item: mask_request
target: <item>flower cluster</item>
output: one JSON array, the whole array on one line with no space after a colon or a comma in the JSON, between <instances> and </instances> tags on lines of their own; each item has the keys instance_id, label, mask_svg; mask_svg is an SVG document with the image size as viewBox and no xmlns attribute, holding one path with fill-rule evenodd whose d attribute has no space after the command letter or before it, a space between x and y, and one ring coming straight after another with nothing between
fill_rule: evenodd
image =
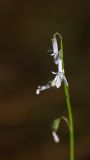
<instances>
[{"instance_id":1,"label":"flower cluster","mask_svg":"<svg viewBox=\"0 0 90 160\"><path fill-rule=\"evenodd\" d=\"M54 57L54 62L57 66L58 69L57 72L53 72L51 73L55 75L55 78L51 81L49 81L46 85L42 86L38 86L38 89L36 91L37 96L41 91L48 89L52 87L60 88L62 82L63 80L68 87L68 83L64 74L64 70L62 64L62 59L59 52L60 52L58 49L58 45L57 41L56 34L54 34L52 39L53 53L50 55Z\"/></svg>"}]
</instances>

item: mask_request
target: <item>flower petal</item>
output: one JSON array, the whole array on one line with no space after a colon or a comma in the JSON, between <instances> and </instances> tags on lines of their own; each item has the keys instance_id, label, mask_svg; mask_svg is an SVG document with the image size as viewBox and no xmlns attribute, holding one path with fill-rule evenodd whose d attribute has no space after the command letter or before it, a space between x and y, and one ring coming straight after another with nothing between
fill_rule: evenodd
<instances>
[{"instance_id":1,"label":"flower petal","mask_svg":"<svg viewBox=\"0 0 90 160\"><path fill-rule=\"evenodd\" d=\"M58 53L58 46L56 37L55 36L52 40L53 50L54 53Z\"/></svg>"},{"instance_id":2,"label":"flower petal","mask_svg":"<svg viewBox=\"0 0 90 160\"><path fill-rule=\"evenodd\" d=\"M52 135L55 142L58 143L60 140L57 134L55 133L57 132L52 132Z\"/></svg>"},{"instance_id":3,"label":"flower petal","mask_svg":"<svg viewBox=\"0 0 90 160\"><path fill-rule=\"evenodd\" d=\"M52 86L49 84L44 85L46 86L38 86L38 90L37 88L36 93L37 95L42 91L50 88Z\"/></svg>"},{"instance_id":4,"label":"flower petal","mask_svg":"<svg viewBox=\"0 0 90 160\"><path fill-rule=\"evenodd\" d=\"M68 83L66 78L64 74L62 74L62 79L65 83L68 87Z\"/></svg>"},{"instance_id":5,"label":"flower petal","mask_svg":"<svg viewBox=\"0 0 90 160\"><path fill-rule=\"evenodd\" d=\"M58 64L59 55L58 48L57 40L55 36L54 37L52 40L53 50L53 54L51 55L54 55L54 63L57 64Z\"/></svg>"},{"instance_id":6,"label":"flower petal","mask_svg":"<svg viewBox=\"0 0 90 160\"><path fill-rule=\"evenodd\" d=\"M54 79L51 83L51 86L54 87L56 86L57 76L57 74Z\"/></svg>"},{"instance_id":7,"label":"flower petal","mask_svg":"<svg viewBox=\"0 0 90 160\"><path fill-rule=\"evenodd\" d=\"M40 89L37 89L36 92L37 96L40 92Z\"/></svg>"},{"instance_id":8,"label":"flower petal","mask_svg":"<svg viewBox=\"0 0 90 160\"><path fill-rule=\"evenodd\" d=\"M61 80L59 75L57 75L56 86L56 88L59 88L61 85L62 80Z\"/></svg>"},{"instance_id":9,"label":"flower petal","mask_svg":"<svg viewBox=\"0 0 90 160\"><path fill-rule=\"evenodd\" d=\"M62 69L62 60L63 59L59 58L58 63L58 72L63 72Z\"/></svg>"}]
</instances>

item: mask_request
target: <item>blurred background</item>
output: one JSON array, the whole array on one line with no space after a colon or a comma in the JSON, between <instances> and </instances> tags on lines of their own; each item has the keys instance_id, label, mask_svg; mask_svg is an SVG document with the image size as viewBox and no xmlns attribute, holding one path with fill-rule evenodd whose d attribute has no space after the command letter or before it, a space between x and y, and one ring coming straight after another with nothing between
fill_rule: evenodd
<instances>
[{"instance_id":1,"label":"blurred background","mask_svg":"<svg viewBox=\"0 0 90 160\"><path fill-rule=\"evenodd\" d=\"M65 67L66 74L70 87L70 92L73 110L75 131L75 155L77 160L90 159L90 123L90 77L89 73L90 65L90 5L89 1L79 0L70 1L62 0L51 1L7 0L0 0L0 160L61 160L69 159L69 141L68 139L69 133L66 125L63 121L59 131L60 141L59 145L54 143L51 133L51 125L55 117L63 115L67 116L67 113L65 99L63 91L63 85L59 90L53 89L43 92L38 96L34 95L38 85L43 85L53 78L51 71L56 69L53 63L53 59L47 51L47 50L52 49L51 39L53 34L57 32L61 33L63 37Z\"/></svg>"}]
</instances>

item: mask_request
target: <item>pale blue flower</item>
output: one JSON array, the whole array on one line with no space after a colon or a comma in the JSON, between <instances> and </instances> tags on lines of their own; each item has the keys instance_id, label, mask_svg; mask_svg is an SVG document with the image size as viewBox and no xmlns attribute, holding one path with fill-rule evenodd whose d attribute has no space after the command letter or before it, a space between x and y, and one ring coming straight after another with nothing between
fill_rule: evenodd
<instances>
[{"instance_id":1,"label":"pale blue flower","mask_svg":"<svg viewBox=\"0 0 90 160\"><path fill-rule=\"evenodd\" d=\"M52 41L53 49L53 54L50 55L54 56L54 62L57 66L58 71L56 72L51 72L56 75L54 79L54 80L51 81L46 84L47 85L42 86L38 86L38 89L36 90L36 94L38 94L42 91L48 89L52 87L60 88L62 82L63 80L68 87L68 83L64 74L64 72L62 64L62 59L59 55L58 47L57 40L55 36L54 34Z\"/></svg>"},{"instance_id":2,"label":"pale blue flower","mask_svg":"<svg viewBox=\"0 0 90 160\"><path fill-rule=\"evenodd\" d=\"M57 75L55 77L51 84L52 87L60 88L62 82L63 80L68 87L68 83L65 76L63 72L60 72L56 73L52 72L52 73Z\"/></svg>"},{"instance_id":3,"label":"pale blue flower","mask_svg":"<svg viewBox=\"0 0 90 160\"><path fill-rule=\"evenodd\" d=\"M55 36L53 36L52 42L53 50L53 54L52 52L51 56L54 56L54 63L57 64L58 64L59 58L59 54L58 47L57 40Z\"/></svg>"}]
</instances>

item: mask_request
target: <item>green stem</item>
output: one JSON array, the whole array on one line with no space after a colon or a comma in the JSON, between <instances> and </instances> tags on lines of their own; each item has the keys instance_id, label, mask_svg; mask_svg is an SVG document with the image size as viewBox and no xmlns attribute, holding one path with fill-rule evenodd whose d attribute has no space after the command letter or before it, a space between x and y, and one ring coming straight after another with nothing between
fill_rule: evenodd
<instances>
[{"instance_id":1,"label":"green stem","mask_svg":"<svg viewBox=\"0 0 90 160\"><path fill-rule=\"evenodd\" d=\"M68 116L69 125L69 129L70 135L69 133L70 137L70 141L69 139L70 143L70 160L74 160L74 133L73 118L72 111L70 99L69 92L69 87L65 85L67 84L64 83L64 89L66 101ZM59 33L55 33L59 36L60 40L60 44L61 48L59 53L62 59L63 64L63 68L64 70L64 66L63 53L63 48L62 37Z\"/></svg>"},{"instance_id":2,"label":"green stem","mask_svg":"<svg viewBox=\"0 0 90 160\"><path fill-rule=\"evenodd\" d=\"M64 89L66 101L68 114L69 125L70 137L70 160L74 160L74 131L73 122L73 118L71 106L69 94L69 89L64 82Z\"/></svg>"}]
</instances>

